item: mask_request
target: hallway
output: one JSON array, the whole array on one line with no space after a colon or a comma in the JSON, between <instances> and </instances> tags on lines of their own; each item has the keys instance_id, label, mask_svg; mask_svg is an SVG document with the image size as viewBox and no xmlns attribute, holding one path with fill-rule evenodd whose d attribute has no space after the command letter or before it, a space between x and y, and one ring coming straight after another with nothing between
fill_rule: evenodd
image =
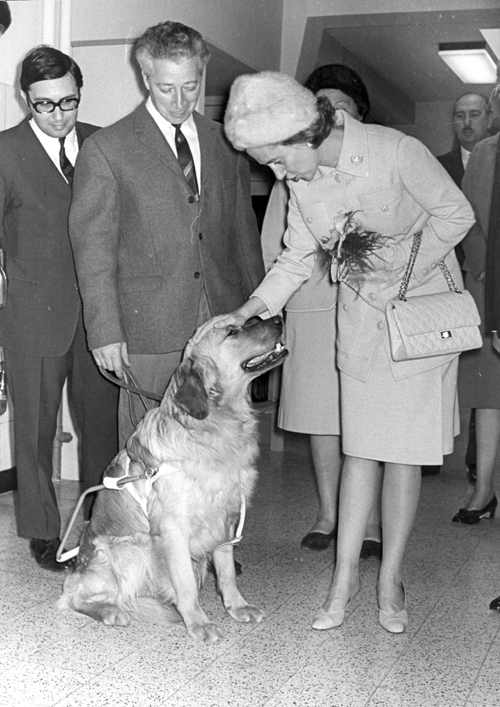
<instances>
[{"instance_id":1,"label":"hallway","mask_svg":"<svg viewBox=\"0 0 500 707\"><path fill-rule=\"evenodd\" d=\"M300 541L316 515L316 499L307 440L299 435L287 435L284 454L271 453L264 433L256 498L248 513L242 545L235 554L244 567L238 584L247 600L265 611L267 617L261 625L237 625L225 614L210 574L200 603L222 628L225 638L216 645L200 645L189 639L182 624L169 627L134 624L124 629L109 629L81 615L59 615L54 606L60 592L61 576L39 569L30 557L26 540L16 537L13 492L0 496L0 704L4 707L164 707L494 707L500 705L500 615L488 610L489 601L500 594L500 518L473 526L452 525L451 519L471 491L465 475L463 439L458 439L455 452L446 462L439 476L424 477L420 509L408 549L405 575L410 623L406 634L399 636L385 633L378 623L375 588L379 560L360 561L361 589L342 627L328 632L313 632L310 627L313 616L327 594L334 556L331 550L318 553L300 549ZM78 495L78 483L67 481L58 484L62 507L68 519Z\"/></svg>"}]
</instances>

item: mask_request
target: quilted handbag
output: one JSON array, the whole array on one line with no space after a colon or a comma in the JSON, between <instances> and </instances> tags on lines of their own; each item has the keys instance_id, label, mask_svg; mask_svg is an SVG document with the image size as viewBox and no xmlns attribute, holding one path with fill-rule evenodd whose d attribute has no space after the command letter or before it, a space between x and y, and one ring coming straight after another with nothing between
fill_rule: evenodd
<instances>
[{"instance_id":1,"label":"quilted handbag","mask_svg":"<svg viewBox=\"0 0 500 707\"><path fill-rule=\"evenodd\" d=\"M398 298L391 300L386 307L386 314L390 338L391 354L394 361L399 361L423 358L456 353L482 347L482 339L479 328L480 316L475 303L469 292L461 291L457 288L443 259L438 264L448 284L449 292L437 293L406 298L409 282L422 237L422 232L414 234L411 255L401 285Z\"/></svg>"}]
</instances>

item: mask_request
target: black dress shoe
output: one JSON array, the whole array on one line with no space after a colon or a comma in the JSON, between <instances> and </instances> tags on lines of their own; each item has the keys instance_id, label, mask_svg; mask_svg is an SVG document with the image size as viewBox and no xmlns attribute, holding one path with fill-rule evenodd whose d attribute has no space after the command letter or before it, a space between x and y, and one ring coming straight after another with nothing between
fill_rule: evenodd
<instances>
[{"instance_id":1,"label":"black dress shoe","mask_svg":"<svg viewBox=\"0 0 500 707\"><path fill-rule=\"evenodd\" d=\"M372 539L363 540L360 556L361 559L367 559L371 556L381 559L382 555L382 545L381 541Z\"/></svg>"},{"instance_id":2,"label":"black dress shoe","mask_svg":"<svg viewBox=\"0 0 500 707\"><path fill-rule=\"evenodd\" d=\"M71 569L76 565L76 557L62 562L58 562L56 558L56 553L60 543L60 539L58 538L48 540L32 538L29 543L31 553L38 565L44 569L58 572Z\"/></svg>"},{"instance_id":3,"label":"black dress shoe","mask_svg":"<svg viewBox=\"0 0 500 707\"><path fill-rule=\"evenodd\" d=\"M464 508L459 509L458 513L453 517L452 522L462 523L471 525L479 523L480 519L487 516L492 520L494 517L498 503L496 495L494 495L490 502L481 509L479 510L471 510Z\"/></svg>"},{"instance_id":4,"label":"black dress shoe","mask_svg":"<svg viewBox=\"0 0 500 707\"><path fill-rule=\"evenodd\" d=\"M301 543L301 547L317 551L325 550L329 547L335 535L337 529L333 529L331 533L328 534L320 532L311 532L302 538Z\"/></svg>"},{"instance_id":5,"label":"black dress shoe","mask_svg":"<svg viewBox=\"0 0 500 707\"><path fill-rule=\"evenodd\" d=\"M500 612L500 596L499 596L491 602L489 606L490 610L494 610L495 611Z\"/></svg>"}]
</instances>

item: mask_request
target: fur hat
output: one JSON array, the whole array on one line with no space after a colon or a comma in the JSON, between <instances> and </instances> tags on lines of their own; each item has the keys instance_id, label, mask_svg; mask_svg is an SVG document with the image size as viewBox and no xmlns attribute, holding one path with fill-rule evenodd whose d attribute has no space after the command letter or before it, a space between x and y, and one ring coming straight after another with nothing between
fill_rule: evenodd
<instances>
[{"instance_id":1,"label":"fur hat","mask_svg":"<svg viewBox=\"0 0 500 707\"><path fill-rule=\"evenodd\" d=\"M239 76L232 85L224 122L226 135L235 148L239 150L282 142L310 126L318 116L315 95L290 76L277 72L265 71L260 73Z\"/></svg>"}]
</instances>

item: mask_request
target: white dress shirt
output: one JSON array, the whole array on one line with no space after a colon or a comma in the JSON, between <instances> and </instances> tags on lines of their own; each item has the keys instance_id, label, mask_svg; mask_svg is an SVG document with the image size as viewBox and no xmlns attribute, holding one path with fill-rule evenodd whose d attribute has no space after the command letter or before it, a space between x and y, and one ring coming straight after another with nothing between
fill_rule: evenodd
<instances>
[{"instance_id":1,"label":"white dress shirt","mask_svg":"<svg viewBox=\"0 0 500 707\"><path fill-rule=\"evenodd\" d=\"M188 143L192 153L198 186L201 184L201 156L199 140L194 118L191 114L188 119L182 123L182 131ZM165 119L158 111L155 107L150 96L146 103L146 108L164 136L176 157L177 157L177 150L175 142L175 129L172 124Z\"/></svg>"},{"instance_id":2,"label":"white dress shirt","mask_svg":"<svg viewBox=\"0 0 500 707\"><path fill-rule=\"evenodd\" d=\"M467 166L467 164L471 153L462 146L461 147L461 156L464 169L464 171Z\"/></svg>"}]
</instances>

